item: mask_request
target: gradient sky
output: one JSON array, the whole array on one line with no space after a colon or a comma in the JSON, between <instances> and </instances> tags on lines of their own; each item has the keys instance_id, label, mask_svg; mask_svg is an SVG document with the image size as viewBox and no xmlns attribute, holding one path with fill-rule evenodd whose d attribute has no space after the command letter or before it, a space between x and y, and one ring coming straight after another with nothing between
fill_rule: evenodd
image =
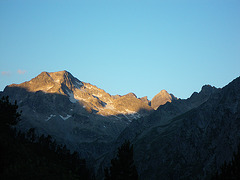
<instances>
[{"instance_id":1,"label":"gradient sky","mask_svg":"<svg viewBox=\"0 0 240 180\"><path fill-rule=\"evenodd\" d=\"M221 88L240 75L240 0L234 0L100 0L80 0L76 1L50 0L33 1L17 0L0 0L0 91L7 85L27 81L44 71L50 72L66 70L82 81L91 83L111 94L118 94L122 95L133 91L139 97L146 96L150 99L161 90L165 89L179 98L187 98L195 91L199 92L203 84L210 84Z\"/></svg>"}]
</instances>

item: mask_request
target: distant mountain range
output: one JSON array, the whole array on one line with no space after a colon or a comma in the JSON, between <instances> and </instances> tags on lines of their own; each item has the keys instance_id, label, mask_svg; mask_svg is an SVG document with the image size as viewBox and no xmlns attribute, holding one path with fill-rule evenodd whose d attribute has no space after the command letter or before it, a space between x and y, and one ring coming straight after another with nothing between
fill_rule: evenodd
<instances>
[{"instance_id":1,"label":"distant mountain range","mask_svg":"<svg viewBox=\"0 0 240 180\"><path fill-rule=\"evenodd\" d=\"M0 96L4 96L8 95L12 101L17 100L19 106L19 110L22 110L22 120L18 125L18 129L25 130L34 127L39 134L49 134L55 138L57 142L66 144L70 149L78 151L82 157L87 158L95 168L97 173L97 177L101 177L104 167L108 166L111 158L113 158L118 147L127 139L133 143L134 147L134 158L137 169L141 179L208 179L224 162L230 160L240 141L240 78L237 78L222 89L218 89L209 85L205 85L199 93L194 92L190 98L182 100L163 90L150 101L146 97L138 98L132 93L123 96L117 95L110 95L103 90L93 85L81 81L74 77L68 71L61 71L52 73L42 72L41 74L29 81L21 84L13 84L6 87Z\"/></svg>"}]
</instances>

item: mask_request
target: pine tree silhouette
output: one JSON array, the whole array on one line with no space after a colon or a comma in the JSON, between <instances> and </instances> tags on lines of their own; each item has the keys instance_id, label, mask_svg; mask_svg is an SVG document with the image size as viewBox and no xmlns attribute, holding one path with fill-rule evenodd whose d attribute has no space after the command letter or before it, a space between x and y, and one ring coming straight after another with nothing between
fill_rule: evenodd
<instances>
[{"instance_id":1,"label":"pine tree silhouette","mask_svg":"<svg viewBox=\"0 0 240 180\"><path fill-rule=\"evenodd\" d=\"M134 164L133 155L133 146L132 144L131 146L129 141L125 141L119 149L118 147L118 152L117 157L111 160L111 162L110 173L106 167L105 170L105 180L137 180L138 178L138 176L136 168Z\"/></svg>"},{"instance_id":2,"label":"pine tree silhouette","mask_svg":"<svg viewBox=\"0 0 240 180\"><path fill-rule=\"evenodd\" d=\"M218 172L211 178L214 180L220 180L231 179L235 180L236 178L236 180L240 179L240 146L239 144L237 153L234 153L234 155L232 161L228 163L224 162L224 163L221 168L221 172L219 174Z\"/></svg>"}]
</instances>

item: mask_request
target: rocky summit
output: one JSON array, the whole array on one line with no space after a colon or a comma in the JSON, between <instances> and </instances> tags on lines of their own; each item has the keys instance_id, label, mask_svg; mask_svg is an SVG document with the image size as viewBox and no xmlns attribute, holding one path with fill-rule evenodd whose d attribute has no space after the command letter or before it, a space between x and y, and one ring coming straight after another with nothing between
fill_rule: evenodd
<instances>
[{"instance_id":1,"label":"rocky summit","mask_svg":"<svg viewBox=\"0 0 240 180\"><path fill-rule=\"evenodd\" d=\"M168 102L172 102L173 100L177 100L177 99L174 95L170 94L165 90L160 91L157 95L156 94L153 98L150 103L152 108L156 109L155 110L161 105L163 105L167 103Z\"/></svg>"},{"instance_id":2,"label":"rocky summit","mask_svg":"<svg viewBox=\"0 0 240 180\"><path fill-rule=\"evenodd\" d=\"M33 93L40 92L46 93L66 96L71 103L77 103L81 105L84 109L90 113L93 113L105 116L118 115L127 115L129 119L133 119L135 114L139 118L143 112L147 112L153 110L150 106L142 101L142 100L137 98L135 94L131 93L123 96L112 96L101 89L95 86L88 83L82 82L76 78L72 76L69 72L65 71L61 71L59 72L54 72L50 73L46 72L42 72L41 74L29 81L21 84L13 84L9 86L8 85L4 92L8 92L10 88L20 88Z\"/></svg>"}]
</instances>

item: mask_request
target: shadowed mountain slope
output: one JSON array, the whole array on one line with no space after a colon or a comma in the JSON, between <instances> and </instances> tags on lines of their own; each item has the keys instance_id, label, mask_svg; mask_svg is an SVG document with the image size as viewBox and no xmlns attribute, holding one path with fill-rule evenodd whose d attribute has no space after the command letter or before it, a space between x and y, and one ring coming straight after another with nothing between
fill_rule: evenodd
<instances>
[{"instance_id":1,"label":"shadowed mountain slope","mask_svg":"<svg viewBox=\"0 0 240 180\"><path fill-rule=\"evenodd\" d=\"M141 179L208 179L214 174L215 170L220 168L223 163L230 160L240 141L240 78L237 78L222 89L217 89L208 85L203 87L200 93L194 93L189 99L174 101L161 106L152 114L146 117L141 118L131 124L121 133L116 142L117 146L122 143L125 139L129 138L134 145L134 159Z\"/></svg>"}]
</instances>

